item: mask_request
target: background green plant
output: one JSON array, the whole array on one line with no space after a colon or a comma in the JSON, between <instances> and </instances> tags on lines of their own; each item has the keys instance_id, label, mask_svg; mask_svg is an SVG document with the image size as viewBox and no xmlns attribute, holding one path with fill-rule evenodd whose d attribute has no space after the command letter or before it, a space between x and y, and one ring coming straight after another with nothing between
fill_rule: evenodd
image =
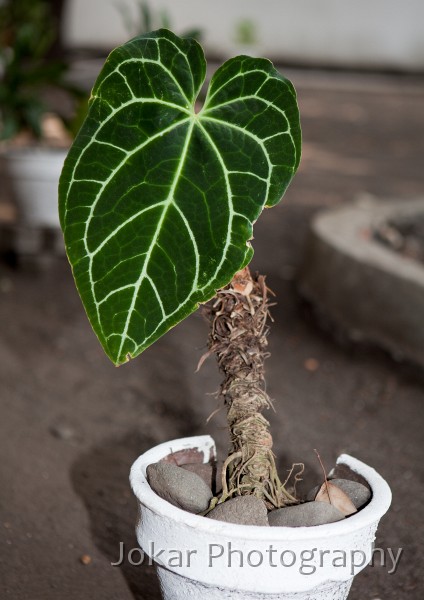
<instances>
[{"instance_id":1,"label":"background green plant","mask_svg":"<svg viewBox=\"0 0 424 600\"><path fill-rule=\"evenodd\" d=\"M0 5L0 139L10 139L24 129L38 139L42 137L42 116L51 109L46 97L46 92L56 89L64 90L72 99L83 99L86 94L76 86L67 81L66 76L69 69L68 60L51 58L50 52L58 36L58 24L53 16L51 3L44 0L7 0ZM63 112L61 117L65 124L69 124L69 117Z\"/></svg>"},{"instance_id":2,"label":"background green plant","mask_svg":"<svg viewBox=\"0 0 424 600\"><path fill-rule=\"evenodd\" d=\"M116 4L122 16L127 33L131 36L135 36L143 34L153 30L163 28L168 29L172 29L171 20L167 11L163 9L156 11L152 9L149 3L145 0L137 0L135 8L135 14L128 4L121 2ZM182 37L193 38L200 41L202 37L202 30L199 26L185 31L181 35Z\"/></svg>"},{"instance_id":3,"label":"background green plant","mask_svg":"<svg viewBox=\"0 0 424 600\"><path fill-rule=\"evenodd\" d=\"M235 33L235 39L237 43L243 46L249 46L254 45L258 42L257 35L257 30L255 22L251 19L246 18L241 20L236 24Z\"/></svg>"}]
</instances>

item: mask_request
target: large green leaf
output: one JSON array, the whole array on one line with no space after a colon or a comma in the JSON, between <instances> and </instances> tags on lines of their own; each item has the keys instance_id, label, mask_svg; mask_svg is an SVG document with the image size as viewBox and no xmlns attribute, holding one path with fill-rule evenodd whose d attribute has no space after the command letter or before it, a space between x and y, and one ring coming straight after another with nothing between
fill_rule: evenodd
<instances>
[{"instance_id":1,"label":"large green leaf","mask_svg":"<svg viewBox=\"0 0 424 600\"><path fill-rule=\"evenodd\" d=\"M252 226L265 205L271 206L279 201L298 166L300 155L300 127L295 93L291 83L282 77L268 60L239 56L228 61L213 75L203 108L196 113L195 102L205 78L206 65L202 49L194 40L181 39L167 30L161 30L133 39L111 53L94 87L87 117L67 157L60 182L60 216L68 254L78 289L93 327L108 356L117 364L136 356L230 281L233 275L250 261L253 252L248 241L252 236Z\"/></svg>"}]
</instances>

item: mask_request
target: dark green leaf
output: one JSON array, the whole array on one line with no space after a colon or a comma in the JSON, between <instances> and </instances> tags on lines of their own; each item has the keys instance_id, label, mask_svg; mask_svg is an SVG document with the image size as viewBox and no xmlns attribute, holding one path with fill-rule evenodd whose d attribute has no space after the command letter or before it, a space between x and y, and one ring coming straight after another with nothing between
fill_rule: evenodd
<instances>
[{"instance_id":1,"label":"dark green leaf","mask_svg":"<svg viewBox=\"0 0 424 600\"><path fill-rule=\"evenodd\" d=\"M195 102L205 78L206 66L202 48L193 40L181 39L166 29L137 37L111 53L94 87L88 115L65 163L60 185L60 214L68 254L80 294L93 327L109 357L117 364L137 355L228 283L236 272L249 262L253 252L248 242L252 236L252 226L264 207L276 204L284 193L298 165L300 156L300 127L295 93L292 85L277 72L269 61L241 56L227 61L212 77L204 107L196 114Z\"/></svg>"}]
</instances>

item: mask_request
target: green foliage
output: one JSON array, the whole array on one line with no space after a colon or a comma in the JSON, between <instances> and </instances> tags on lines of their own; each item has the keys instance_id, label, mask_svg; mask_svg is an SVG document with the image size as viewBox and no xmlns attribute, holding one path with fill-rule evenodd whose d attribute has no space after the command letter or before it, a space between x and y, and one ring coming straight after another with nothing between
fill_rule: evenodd
<instances>
[{"instance_id":1,"label":"green foliage","mask_svg":"<svg viewBox=\"0 0 424 600\"><path fill-rule=\"evenodd\" d=\"M150 3L145 0L137 0L135 4L135 13L128 5L123 2L118 2L117 6L122 15L125 28L130 36L138 36L160 28L172 29L171 24L171 20L166 10L161 10L156 12L150 7ZM193 28L182 33L180 37L193 38L200 41L202 36L202 30L199 28Z\"/></svg>"},{"instance_id":2,"label":"green foliage","mask_svg":"<svg viewBox=\"0 0 424 600\"><path fill-rule=\"evenodd\" d=\"M250 261L253 251L249 243L254 223L264 207L278 203L294 174L300 159L301 134L295 92L290 82L281 76L268 60L240 56L229 60L217 70L210 83L204 106L196 113L196 99L205 79L206 64L202 48L196 41L179 38L166 29L134 38L111 53L94 86L87 117L65 161L60 184L60 215L67 251L79 292L92 325L108 356L116 365L136 356L230 281L234 274Z\"/></svg>"},{"instance_id":3,"label":"green foliage","mask_svg":"<svg viewBox=\"0 0 424 600\"><path fill-rule=\"evenodd\" d=\"M55 88L63 89L74 96L82 97L83 93L75 87L69 84L63 79L69 67L65 62L49 58L48 54L56 38L57 26L51 12L51 4L45 0L5 0L0 6L0 23L2 24L0 34L0 139L11 138L22 130L28 130L37 138L42 137L42 118L48 107L42 97L43 93L48 89Z\"/></svg>"},{"instance_id":4,"label":"green foliage","mask_svg":"<svg viewBox=\"0 0 424 600\"><path fill-rule=\"evenodd\" d=\"M255 22L250 19L244 19L237 23L236 28L236 42L241 45L246 46L253 45L257 43L257 37L256 26Z\"/></svg>"}]
</instances>

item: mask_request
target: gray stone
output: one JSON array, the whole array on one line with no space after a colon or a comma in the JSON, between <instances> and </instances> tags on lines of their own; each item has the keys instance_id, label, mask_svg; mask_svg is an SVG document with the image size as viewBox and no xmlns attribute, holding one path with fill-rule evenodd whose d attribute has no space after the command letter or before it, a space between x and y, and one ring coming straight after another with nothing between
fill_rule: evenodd
<instances>
[{"instance_id":1,"label":"gray stone","mask_svg":"<svg viewBox=\"0 0 424 600\"><path fill-rule=\"evenodd\" d=\"M222 461L218 462L210 463L191 463L180 465L182 468L195 473L200 476L211 489L216 496L222 489L221 477Z\"/></svg>"},{"instance_id":2,"label":"gray stone","mask_svg":"<svg viewBox=\"0 0 424 600\"><path fill-rule=\"evenodd\" d=\"M319 525L338 521L345 518L343 514L333 506L324 502L307 502L302 504L282 508L271 511L268 515L268 519L270 526L286 526L290 527L311 526Z\"/></svg>"},{"instance_id":3,"label":"gray stone","mask_svg":"<svg viewBox=\"0 0 424 600\"><path fill-rule=\"evenodd\" d=\"M368 502L371 497L371 493L369 489L361 483L345 479L332 479L330 482L340 488L350 499L356 508L358 509Z\"/></svg>"},{"instance_id":4,"label":"gray stone","mask_svg":"<svg viewBox=\"0 0 424 600\"><path fill-rule=\"evenodd\" d=\"M359 509L367 503L371 496L370 490L364 485L358 482L345 479L336 479L338 478L329 480L330 482L340 488L349 498L357 509ZM308 501L313 501L315 498L321 486L317 486L308 493L307 498Z\"/></svg>"},{"instance_id":5,"label":"gray stone","mask_svg":"<svg viewBox=\"0 0 424 600\"><path fill-rule=\"evenodd\" d=\"M365 478L361 475L353 470L347 465L343 463L338 462L331 471L329 475L329 480L340 479L346 479L358 482L362 484L366 487L371 491L369 484Z\"/></svg>"},{"instance_id":6,"label":"gray stone","mask_svg":"<svg viewBox=\"0 0 424 600\"><path fill-rule=\"evenodd\" d=\"M317 485L309 491L306 497L306 501L309 502L310 502L314 501L316 497L321 486L322 485Z\"/></svg>"},{"instance_id":7,"label":"gray stone","mask_svg":"<svg viewBox=\"0 0 424 600\"><path fill-rule=\"evenodd\" d=\"M189 512L197 514L206 510L209 506L212 495L212 491L199 475L170 463L160 462L152 464L147 467L147 478L149 483L152 488L159 496L172 504Z\"/></svg>"},{"instance_id":8,"label":"gray stone","mask_svg":"<svg viewBox=\"0 0 424 600\"><path fill-rule=\"evenodd\" d=\"M245 525L268 526L267 511L266 507L263 501L253 496L247 495L233 498L223 503L218 505L205 516L208 518L225 522Z\"/></svg>"}]
</instances>

